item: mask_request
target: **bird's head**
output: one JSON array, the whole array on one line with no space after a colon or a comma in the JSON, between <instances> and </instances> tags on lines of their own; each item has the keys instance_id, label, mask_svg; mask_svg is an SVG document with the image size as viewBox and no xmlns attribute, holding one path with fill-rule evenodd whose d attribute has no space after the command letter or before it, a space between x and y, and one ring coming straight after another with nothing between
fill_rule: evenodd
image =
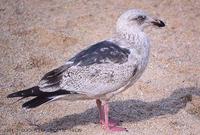
<instances>
[{"instance_id":1,"label":"bird's head","mask_svg":"<svg viewBox=\"0 0 200 135\"><path fill-rule=\"evenodd\" d=\"M126 32L143 31L144 28L148 26L164 27L165 26L164 22L154 17L152 17L145 12L141 10L135 9L131 9L133 10L129 10L122 14L119 18L117 22L117 31L121 32L125 31Z\"/></svg>"}]
</instances>

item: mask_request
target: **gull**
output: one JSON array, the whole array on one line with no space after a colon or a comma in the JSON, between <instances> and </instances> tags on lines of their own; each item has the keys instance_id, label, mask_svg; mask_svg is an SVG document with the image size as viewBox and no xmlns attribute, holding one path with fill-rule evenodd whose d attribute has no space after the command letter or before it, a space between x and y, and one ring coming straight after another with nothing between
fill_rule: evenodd
<instances>
[{"instance_id":1,"label":"gull","mask_svg":"<svg viewBox=\"0 0 200 135\"><path fill-rule=\"evenodd\" d=\"M122 92L134 84L141 76L147 66L149 55L150 45L148 37L144 32L144 29L149 26L163 27L165 26L164 22L139 9L131 9L122 14L118 19L116 25L116 30L112 37L92 45L81 51L67 61L61 66L45 74L36 86L7 95L8 98L19 97L22 99L29 97L35 97L22 105L23 108L34 108L42 104L57 100L72 100L95 99L99 111L100 123L106 131L127 131L126 128L119 127L118 123L112 120L109 120L108 113L109 115L109 100L115 95Z\"/></svg>"}]
</instances>

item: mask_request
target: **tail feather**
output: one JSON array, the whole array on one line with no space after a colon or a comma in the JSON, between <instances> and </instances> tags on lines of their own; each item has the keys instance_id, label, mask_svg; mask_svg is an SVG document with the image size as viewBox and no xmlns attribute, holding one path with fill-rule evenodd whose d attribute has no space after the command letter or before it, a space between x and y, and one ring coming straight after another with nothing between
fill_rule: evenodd
<instances>
[{"instance_id":1,"label":"tail feather","mask_svg":"<svg viewBox=\"0 0 200 135\"><path fill-rule=\"evenodd\" d=\"M27 109L30 108L34 108L41 105L42 104L47 102L53 99L54 98L49 97L45 97L39 96L29 101L25 102L22 106L22 107Z\"/></svg>"},{"instance_id":2,"label":"tail feather","mask_svg":"<svg viewBox=\"0 0 200 135\"><path fill-rule=\"evenodd\" d=\"M20 91L13 93L9 94L7 97L7 98L20 97L24 97L22 98L33 96L37 96L43 93L42 90L41 92L38 86L33 86L35 87L31 87L31 88Z\"/></svg>"},{"instance_id":3,"label":"tail feather","mask_svg":"<svg viewBox=\"0 0 200 135\"><path fill-rule=\"evenodd\" d=\"M44 103L52 100L52 101L59 98L61 95L70 94L77 94L74 92L72 92L64 90L61 89L53 92L46 92L40 91L39 87L38 86L34 86L34 87L20 91L13 93L10 94L6 97L9 98L20 97L22 98L18 100L18 101L25 98L30 97L36 97L26 102L21 106L24 108L33 108L38 106Z\"/></svg>"}]
</instances>

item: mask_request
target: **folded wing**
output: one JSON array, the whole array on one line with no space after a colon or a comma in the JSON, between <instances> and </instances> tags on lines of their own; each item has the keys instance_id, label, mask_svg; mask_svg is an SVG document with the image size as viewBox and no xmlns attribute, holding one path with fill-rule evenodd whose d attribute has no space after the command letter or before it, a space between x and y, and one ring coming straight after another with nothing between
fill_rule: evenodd
<instances>
[{"instance_id":1,"label":"folded wing","mask_svg":"<svg viewBox=\"0 0 200 135\"><path fill-rule=\"evenodd\" d=\"M112 42L108 41L103 41L98 43L97 43L82 51L69 60L66 64L46 74L39 83L40 89L45 92L52 92L57 90L62 89L73 92L89 95L95 95L104 94L118 89L127 83L131 76L136 66L127 64L128 59L130 52L128 49L122 48Z\"/></svg>"}]
</instances>

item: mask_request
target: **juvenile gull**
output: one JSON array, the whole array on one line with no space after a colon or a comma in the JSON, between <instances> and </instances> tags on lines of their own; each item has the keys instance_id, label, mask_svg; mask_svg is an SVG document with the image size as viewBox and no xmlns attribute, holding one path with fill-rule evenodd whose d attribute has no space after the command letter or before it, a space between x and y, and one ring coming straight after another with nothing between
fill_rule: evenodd
<instances>
[{"instance_id":1,"label":"juvenile gull","mask_svg":"<svg viewBox=\"0 0 200 135\"><path fill-rule=\"evenodd\" d=\"M99 110L100 118L100 122L106 130L111 131L126 131L126 129L118 126L116 122L108 119L108 115L109 109L108 102L110 98L114 96L114 95L123 91L134 84L135 81L141 76L147 65L149 56L149 52L150 46L149 41L146 35L143 31L145 27L150 26L164 27L165 25L162 21L157 19L150 16L145 12L141 10L132 9L128 11L121 15L117 21L116 28L116 32L113 37L103 41L97 43L83 50L70 59L62 66L47 73L40 81L38 85L31 88L13 93L7 96L8 98L17 97L21 97L21 99L28 97L36 97L31 100L23 104L22 107L27 108L33 108L38 106L44 103L60 99L70 100L89 99L96 99L96 103ZM105 103L102 106L102 101Z\"/></svg>"}]
</instances>

